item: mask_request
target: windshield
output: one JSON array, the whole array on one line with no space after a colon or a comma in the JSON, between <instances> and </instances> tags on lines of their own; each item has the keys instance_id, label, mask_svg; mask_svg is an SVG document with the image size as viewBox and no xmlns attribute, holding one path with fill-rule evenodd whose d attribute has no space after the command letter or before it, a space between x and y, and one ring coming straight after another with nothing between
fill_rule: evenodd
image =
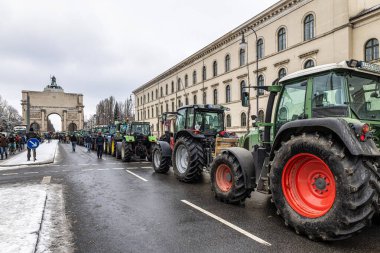
<instances>
[{"instance_id":1,"label":"windshield","mask_svg":"<svg viewBox=\"0 0 380 253\"><path fill-rule=\"evenodd\" d=\"M223 112L210 112L196 111L195 120L195 129L198 129L206 134L211 133L213 134L224 130L223 123L224 122L223 117Z\"/></svg>"},{"instance_id":2,"label":"windshield","mask_svg":"<svg viewBox=\"0 0 380 253\"><path fill-rule=\"evenodd\" d=\"M120 125L120 132L124 134L125 133L129 130L128 125L129 124L124 124Z\"/></svg>"},{"instance_id":3,"label":"windshield","mask_svg":"<svg viewBox=\"0 0 380 253\"><path fill-rule=\"evenodd\" d=\"M131 130L132 134L139 133L145 135L149 135L150 133L150 126L147 124L133 124L131 128Z\"/></svg>"},{"instance_id":4,"label":"windshield","mask_svg":"<svg viewBox=\"0 0 380 253\"><path fill-rule=\"evenodd\" d=\"M116 126L110 126L109 131L111 135L116 133Z\"/></svg>"},{"instance_id":5,"label":"windshield","mask_svg":"<svg viewBox=\"0 0 380 253\"><path fill-rule=\"evenodd\" d=\"M351 107L353 111L360 119L375 120L380 120L380 93L379 89L380 85L379 81L379 77L371 75L361 75L353 73L351 76L347 76L347 82L349 89L350 96L350 100Z\"/></svg>"}]
</instances>

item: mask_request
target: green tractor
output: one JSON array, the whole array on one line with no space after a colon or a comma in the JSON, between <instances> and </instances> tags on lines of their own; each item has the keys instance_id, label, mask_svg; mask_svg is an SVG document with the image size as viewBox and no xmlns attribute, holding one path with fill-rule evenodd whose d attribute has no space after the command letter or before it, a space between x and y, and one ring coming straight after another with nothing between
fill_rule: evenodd
<instances>
[{"instance_id":1,"label":"green tractor","mask_svg":"<svg viewBox=\"0 0 380 253\"><path fill-rule=\"evenodd\" d=\"M293 73L266 87L249 87L242 90L242 105L247 106L249 102L249 88L263 89L270 92L266 113L265 122L254 122L255 132L246 136L249 140L245 139L242 143L253 143L253 151L242 148L231 148L224 151L214 161L211 167L211 182L216 198L226 202L243 202L254 190L271 195L271 199L277 209L277 214L283 218L286 226L293 227L297 234L303 234L314 240L337 240L347 238L369 225L373 216L380 211L380 154L379 150L380 140L380 66L352 60L336 64L323 65ZM278 94L277 103L275 99Z\"/></svg>"},{"instance_id":2,"label":"green tractor","mask_svg":"<svg viewBox=\"0 0 380 253\"><path fill-rule=\"evenodd\" d=\"M114 124L109 126L109 134L106 138L107 145L106 146L106 153L115 157L118 159L121 159L121 144L123 140L123 135L125 135L125 130L127 126L127 123L121 123L117 121L116 120Z\"/></svg>"},{"instance_id":3,"label":"green tractor","mask_svg":"<svg viewBox=\"0 0 380 253\"><path fill-rule=\"evenodd\" d=\"M226 132L224 126L224 113L227 108L217 105L193 105L181 107L175 112L164 114L162 123L167 127L171 126L171 121L175 119L175 126L174 133L170 133L169 129L165 129L165 133L156 144L153 149L153 158L152 165L156 173L167 173L172 163L174 172L178 180L185 182L192 182L198 179L204 169L209 171L210 165L215 157L225 148L230 147L237 146L238 138L234 134Z\"/></svg>"},{"instance_id":4,"label":"green tractor","mask_svg":"<svg viewBox=\"0 0 380 253\"><path fill-rule=\"evenodd\" d=\"M149 122L133 122L128 124L125 128L125 134L123 140L119 145L118 148L120 151L121 159L126 162L130 162L134 156L144 160L147 158L151 162L151 150L152 146L156 141L156 137L151 134L151 130Z\"/></svg>"}]
</instances>

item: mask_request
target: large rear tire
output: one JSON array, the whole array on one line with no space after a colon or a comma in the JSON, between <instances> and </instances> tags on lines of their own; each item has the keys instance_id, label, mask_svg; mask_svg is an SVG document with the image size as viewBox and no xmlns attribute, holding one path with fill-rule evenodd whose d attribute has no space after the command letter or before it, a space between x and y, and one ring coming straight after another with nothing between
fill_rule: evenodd
<instances>
[{"instance_id":1,"label":"large rear tire","mask_svg":"<svg viewBox=\"0 0 380 253\"><path fill-rule=\"evenodd\" d=\"M277 213L283 217L286 225L293 227L297 233L303 233L313 240L337 240L347 238L360 231L369 224L377 208L380 188L379 180L374 163L370 163L362 157L356 157L345 151L342 145L334 140L324 136L304 134L300 136L293 137L282 145L275 153L270 174L272 197L277 209Z\"/></svg>"},{"instance_id":2,"label":"large rear tire","mask_svg":"<svg viewBox=\"0 0 380 253\"><path fill-rule=\"evenodd\" d=\"M132 153L133 155L131 144L129 144L124 142L122 143L121 152L121 158L123 162L130 162L132 159Z\"/></svg>"},{"instance_id":3,"label":"large rear tire","mask_svg":"<svg viewBox=\"0 0 380 253\"><path fill-rule=\"evenodd\" d=\"M120 142L116 142L114 143L115 147L115 155L116 159L121 159L121 157L122 143Z\"/></svg>"},{"instance_id":4,"label":"large rear tire","mask_svg":"<svg viewBox=\"0 0 380 253\"><path fill-rule=\"evenodd\" d=\"M185 182L191 182L195 181L199 178L206 163L205 155L202 146L200 142L195 139L191 138L184 137L180 137L176 142L173 153L173 169L176 176L178 180Z\"/></svg>"},{"instance_id":5,"label":"large rear tire","mask_svg":"<svg viewBox=\"0 0 380 253\"><path fill-rule=\"evenodd\" d=\"M152 152L152 164L153 168L156 173L166 173L168 172L170 168L171 158L169 157L163 157L161 148L159 145L155 145Z\"/></svg>"},{"instance_id":6,"label":"large rear tire","mask_svg":"<svg viewBox=\"0 0 380 253\"><path fill-rule=\"evenodd\" d=\"M233 154L229 153L224 153L215 158L215 159L211 166L211 186L216 198L224 202L237 204L244 203L245 199L250 196L252 190L245 187L245 183L244 178L243 171L237 159Z\"/></svg>"}]
</instances>

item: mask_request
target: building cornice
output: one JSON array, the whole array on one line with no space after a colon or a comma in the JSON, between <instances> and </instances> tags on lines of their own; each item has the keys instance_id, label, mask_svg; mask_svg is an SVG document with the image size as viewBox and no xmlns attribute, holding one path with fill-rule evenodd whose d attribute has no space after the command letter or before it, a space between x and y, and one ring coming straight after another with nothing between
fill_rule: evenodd
<instances>
[{"instance_id":1,"label":"building cornice","mask_svg":"<svg viewBox=\"0 0 380 253\"><path fill-rule=\"evenodd\" d=\"M259 28L264 25L271 22L285 12L293 8L299 4L303 2L308 2L311 0L281 0L265 10L231 31L227 33L213 42L192 55L176 65L149 81L143 85L132 91L134 94L141 91L155 83L175 73L189 65L194 62L201 59L212 52L229 43L237 38L243 33L249 32L251 28Z\"/></svg>"}]
</instances>

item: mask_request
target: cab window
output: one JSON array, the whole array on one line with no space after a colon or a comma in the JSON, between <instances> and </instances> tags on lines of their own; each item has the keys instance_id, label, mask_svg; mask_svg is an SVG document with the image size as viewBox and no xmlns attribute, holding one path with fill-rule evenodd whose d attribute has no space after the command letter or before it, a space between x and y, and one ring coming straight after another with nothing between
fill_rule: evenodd
<instances>
[{"instance_id":1,"label":"cab window","mask_svg":"<svg viewBox=\"0 0 380 253\"><path fill-rule=\"evenodd\" d=\"M176 130L177 132L182 130L185 129L186 117L186 108L183 109L179 110L178 109L176 120Z\"/></svg>"},{"instance_id":2,"label":"cab window","mask_svg":"<svg viewBox=\"0 0 380 253\"><path fill-rule=\"evenodd\" d=\"M304 80L293 83L284 86L284 88L281 99L279 103L277 114L276 127L277 132L282 125L290 121L293 121L304 117L305 105L305 99L307 83L307 80Z\"/></svg>"}]
</instances>

